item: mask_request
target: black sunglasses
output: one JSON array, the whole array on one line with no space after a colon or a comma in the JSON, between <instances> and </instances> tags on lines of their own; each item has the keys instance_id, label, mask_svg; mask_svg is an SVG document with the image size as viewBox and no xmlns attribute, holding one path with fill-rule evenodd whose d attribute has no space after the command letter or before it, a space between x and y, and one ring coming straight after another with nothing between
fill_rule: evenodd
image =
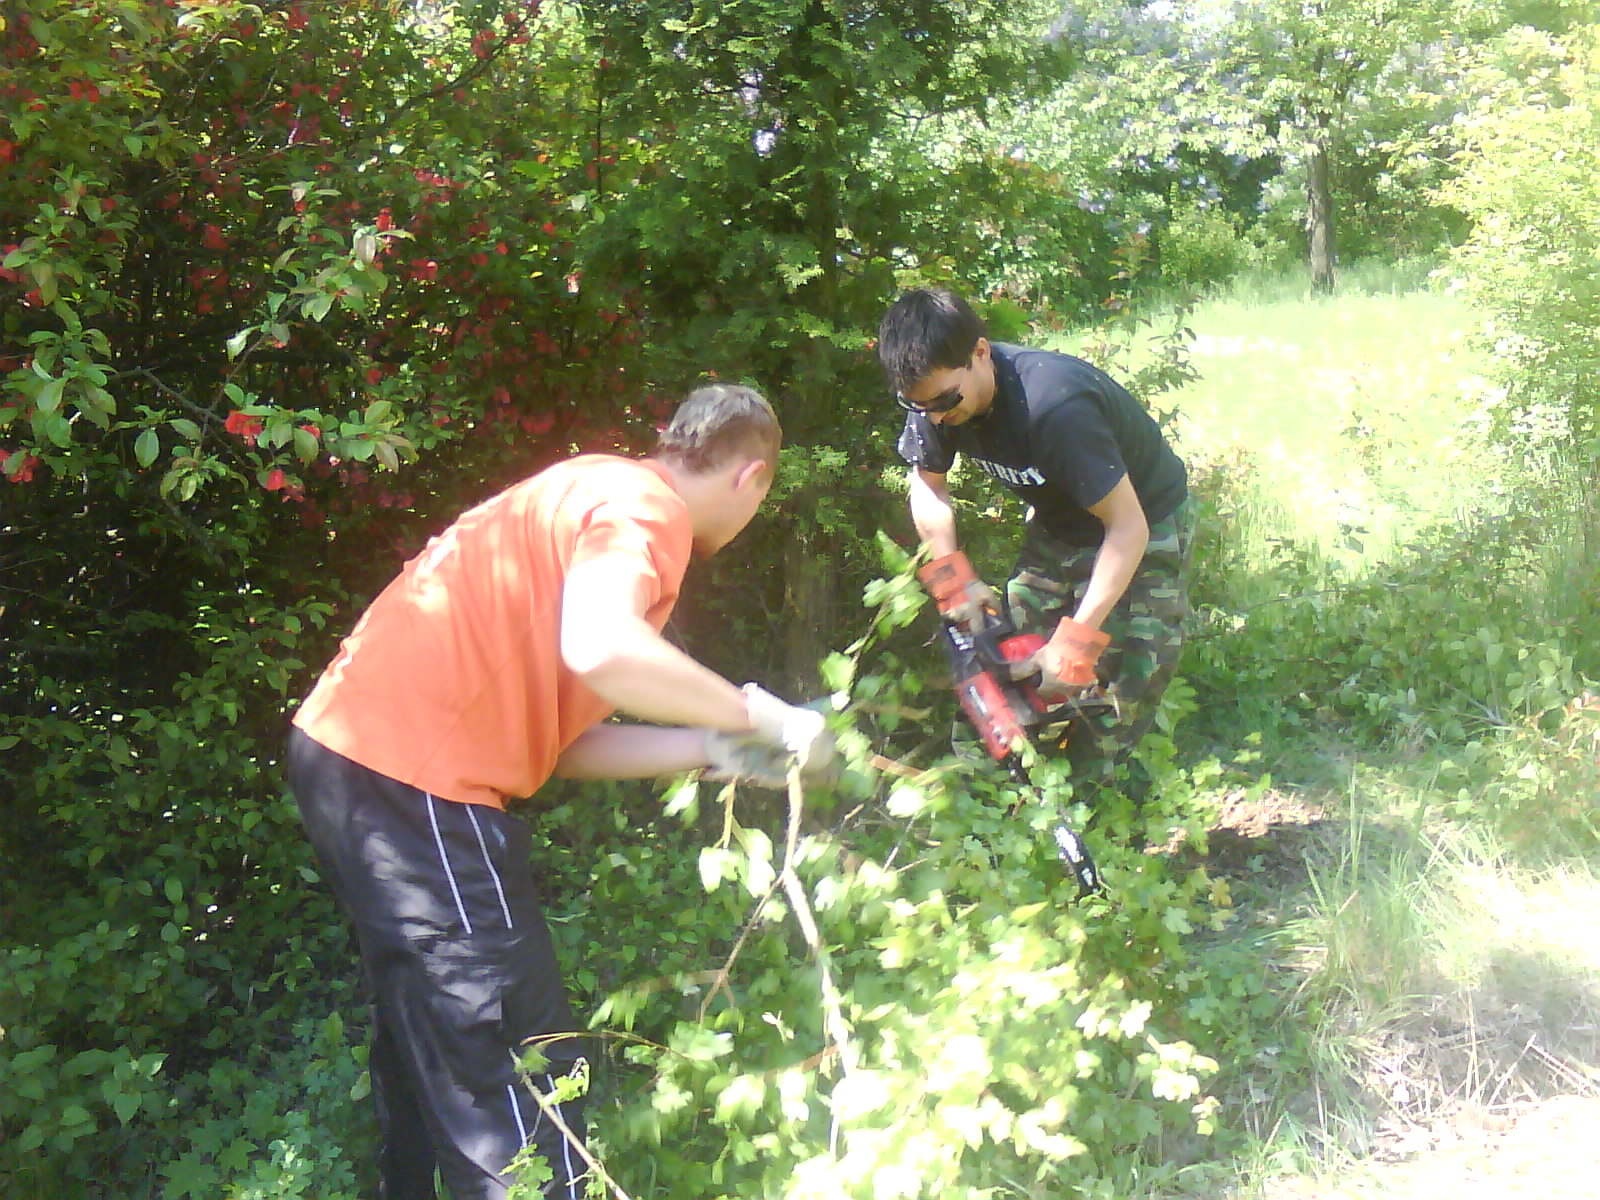
<instances>
[{"instance_id":1,"label":"black sunglasses","mask_svg":"<svg viewBox=\"0 0 1600 1200\"><path fill-rule=\"evenodd\" d=\"M941 414L953 410L963 402L963 396L959 388L951 388L935 396L925 403L918 404L910 400L901 392L895 392L895 400L898 406L907 412L927 414Z\"/></svg>"}]
</instances>

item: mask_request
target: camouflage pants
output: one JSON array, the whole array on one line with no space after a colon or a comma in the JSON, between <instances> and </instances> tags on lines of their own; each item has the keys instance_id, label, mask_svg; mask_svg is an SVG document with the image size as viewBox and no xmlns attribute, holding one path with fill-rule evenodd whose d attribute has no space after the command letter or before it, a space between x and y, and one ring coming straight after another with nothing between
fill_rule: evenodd
<instances>
[{"instance_id":1,"label":"camouflage pants","mask_svg":"<svg viewBox=\"0 0 1600 1200\"><path fill-rule=\"evenodd\" d=\"M1116 701L1115 711L1074 723L1065 745L1075 775L1086 778L1103 777L1128 756L1153 723L1162 694L1173 676L1180 656L1188 613L1187 578L1196 504L1190 497L1170 516L1151 525L1147 551L1128 588L1102 626L1112 640L1097 665L1099 677ZM1055 540L1035 522L1028 523L1014 573L1007 586L1007 599L1017 629L1049 637L1061 617L1073 615L1090 578L1099 547L1070 546Z\"/></svg>"}]
</instances>

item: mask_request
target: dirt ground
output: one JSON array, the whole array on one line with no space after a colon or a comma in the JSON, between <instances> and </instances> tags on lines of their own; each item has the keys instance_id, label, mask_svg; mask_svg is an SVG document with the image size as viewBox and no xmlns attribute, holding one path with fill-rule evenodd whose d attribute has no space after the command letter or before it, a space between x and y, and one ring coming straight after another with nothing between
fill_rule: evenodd
<instances>
[{"instance_id":1,"label":"dirt ground","mask_svg":"<svg viewBox=\"0 0 1600 1200\"><path fill-rule=\"evenodd\" d=\"M1446 1126L1416 1133L1417 1149L1399 1161L1374 1161L1354 1167L1345 1177L1332 1180L1281 1180L1260 1194L1260 1200L1482 1200L1600 1200L1600 1098L1561 1095L1509 1112L1463 1114Z\"/></svg>"},{"instance_id":2,"label":"dirt ground","mask_svg":"<svg viewBox=\"0 0 1600 1200\"><path fill-rule=\"evenodd\" d=\"M1330 1178L1280 1178L1266 1187L1226 1199L1230 1200L1600 1200L1600 1095L1563 1095L1490 1110L1463 1108L1426 1126L1398 1125L1379 1130L1373 1155ZM1305 884L1308 857L1315 857L1330 835L1337 836L1336 820L1311 798L1271 790L1253 798L1242 793L1226 801L1210 834L1209 865L1221 875L1252 879L1267 894Z\"/></svg>"}]
</instances>

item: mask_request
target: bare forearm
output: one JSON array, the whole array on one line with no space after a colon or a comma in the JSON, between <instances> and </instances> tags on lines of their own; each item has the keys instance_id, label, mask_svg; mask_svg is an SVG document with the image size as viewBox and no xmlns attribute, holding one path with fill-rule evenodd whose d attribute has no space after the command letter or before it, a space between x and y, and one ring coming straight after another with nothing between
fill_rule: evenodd
<instances>
[{"instance_id":1,"label":"bare forearm","mask_svg":"<svg viewBox=\"0 0 1600 1200\"><path fill-rule=\"evenodd\" d=\"M958 546L954 508L943 486L930 483L913 470L909 484L909 501L912 520L921 541L929 546L932 557L938 558L955 552Z\"/></svg>"},{"instance_id":2,"label":"bare forearm","mask_svg":"<svg viewBox=\"0 0 1600 1200\"><path fill-rule=\"evenodd\" d=\"M632 725L606 724L594 727L578 737L562 754L556 763L555 774L564 778L583 779L617 779L646 778L706 766L705 736L702 730Z\"/></svg>"},{"instance_id":3,"label":"bare forearm","mask_svg":"<svg viewBox=\"0 0 1600 1200\"><path fill-rule=\"evenodd\" d=\"M1073 618L1098 630L1125 593L1143 558L1148 544L1148 529L1141 524L1133 527L1109 530L1096 557L1090 578Z\"/></svg>"},{"instance_id":4,"label":"bare forearm","mask_svg":"<svg viewBox=\"0 0 1600 1200\"><path fill-rule=\"evenodd\" d=\"M665 641L641 618L623 622L607 631L602 653L584 657L569 655L568 662L583 684L610 704L632 716L669 725L702 727L726 731L742 731L751 728L745 698L739 688Z\"/></svg>"}]
</instances>

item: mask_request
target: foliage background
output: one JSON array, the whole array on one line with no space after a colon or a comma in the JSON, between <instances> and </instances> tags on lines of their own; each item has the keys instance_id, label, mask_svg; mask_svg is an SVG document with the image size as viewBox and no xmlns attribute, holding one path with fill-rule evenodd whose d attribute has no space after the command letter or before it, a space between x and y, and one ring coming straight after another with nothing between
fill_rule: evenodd
<instances>
[{"instance_id":1,"label":"foliage background","mask_svg":"<svg viewBox=\"0 0 1600 1200\"><path fill-rule=\"evenodd\" d=\"M1298 1065L1310 1051L1264 1034L1299 1002L1274 961L1229 938L1229 884L1206 869L1206 831L1227 796L1270 788L1259 759L1312 728L1380 747L1437 747L1462 791L1484 790L1496 829L1520 845L1536 825L1582 842L1594 825L1562 799L1583 681L1600 671L1581 629L1595 597L1593 485L1593 39L1578 8L1476 5L1448 37L1418 9L1326 106L1315 12L1249 25L1221 4L1138 14L1117 6L634 2L333 5L225 0L16 0L0 21L0 791L1 796L0 1173L16 1196L354 1196L369 1182L370 1132L351 948L307 856L278 766L285 715L370 595L455 512L545 463L580 450L640 450L682 390L707 373L752 380L776 401L789 436L776 502L726 555L696 570L672 632L717 669L798 695L832 692L855 770L836 796L806 797L803 828L787 799L677 790L662 804L651 787L549 788L533 812L554 922L578 999L620 1039L596 1064L601 1150L649 1145L633 1194L906 1194L1130 1195L1209 1177L1207 1135L1246 1136L1220 1105L1265 1046ZM1422 530L1387 578L1333 580L1318 546L1257 524L1249 461L1190 453L1209 517L1197 585L1206 622L1144 763L1156 799L1102 811L1118 902L1068 907L1040 835L1051 813L942 757L951 704L927 669L871 335L884 303L906 284L947 281L978 296L1001 337L1077 336L1160 408L1191 375L1190 290L1300 257L1304 121L1328 114L1334 202L1355 249L1415 252L1458 241L1457 276L1493 317L1498 380L1478 432L1527 464L1452 531ZM979 479L959 480L964 522L988 571L1006 561L1004 505ZM710 989L704 972L732 958L728 990ZM879 774L872 753L908 764L912 777ZM585 955L601 927L616 955Z\"/></svg>"}]
</instances>

